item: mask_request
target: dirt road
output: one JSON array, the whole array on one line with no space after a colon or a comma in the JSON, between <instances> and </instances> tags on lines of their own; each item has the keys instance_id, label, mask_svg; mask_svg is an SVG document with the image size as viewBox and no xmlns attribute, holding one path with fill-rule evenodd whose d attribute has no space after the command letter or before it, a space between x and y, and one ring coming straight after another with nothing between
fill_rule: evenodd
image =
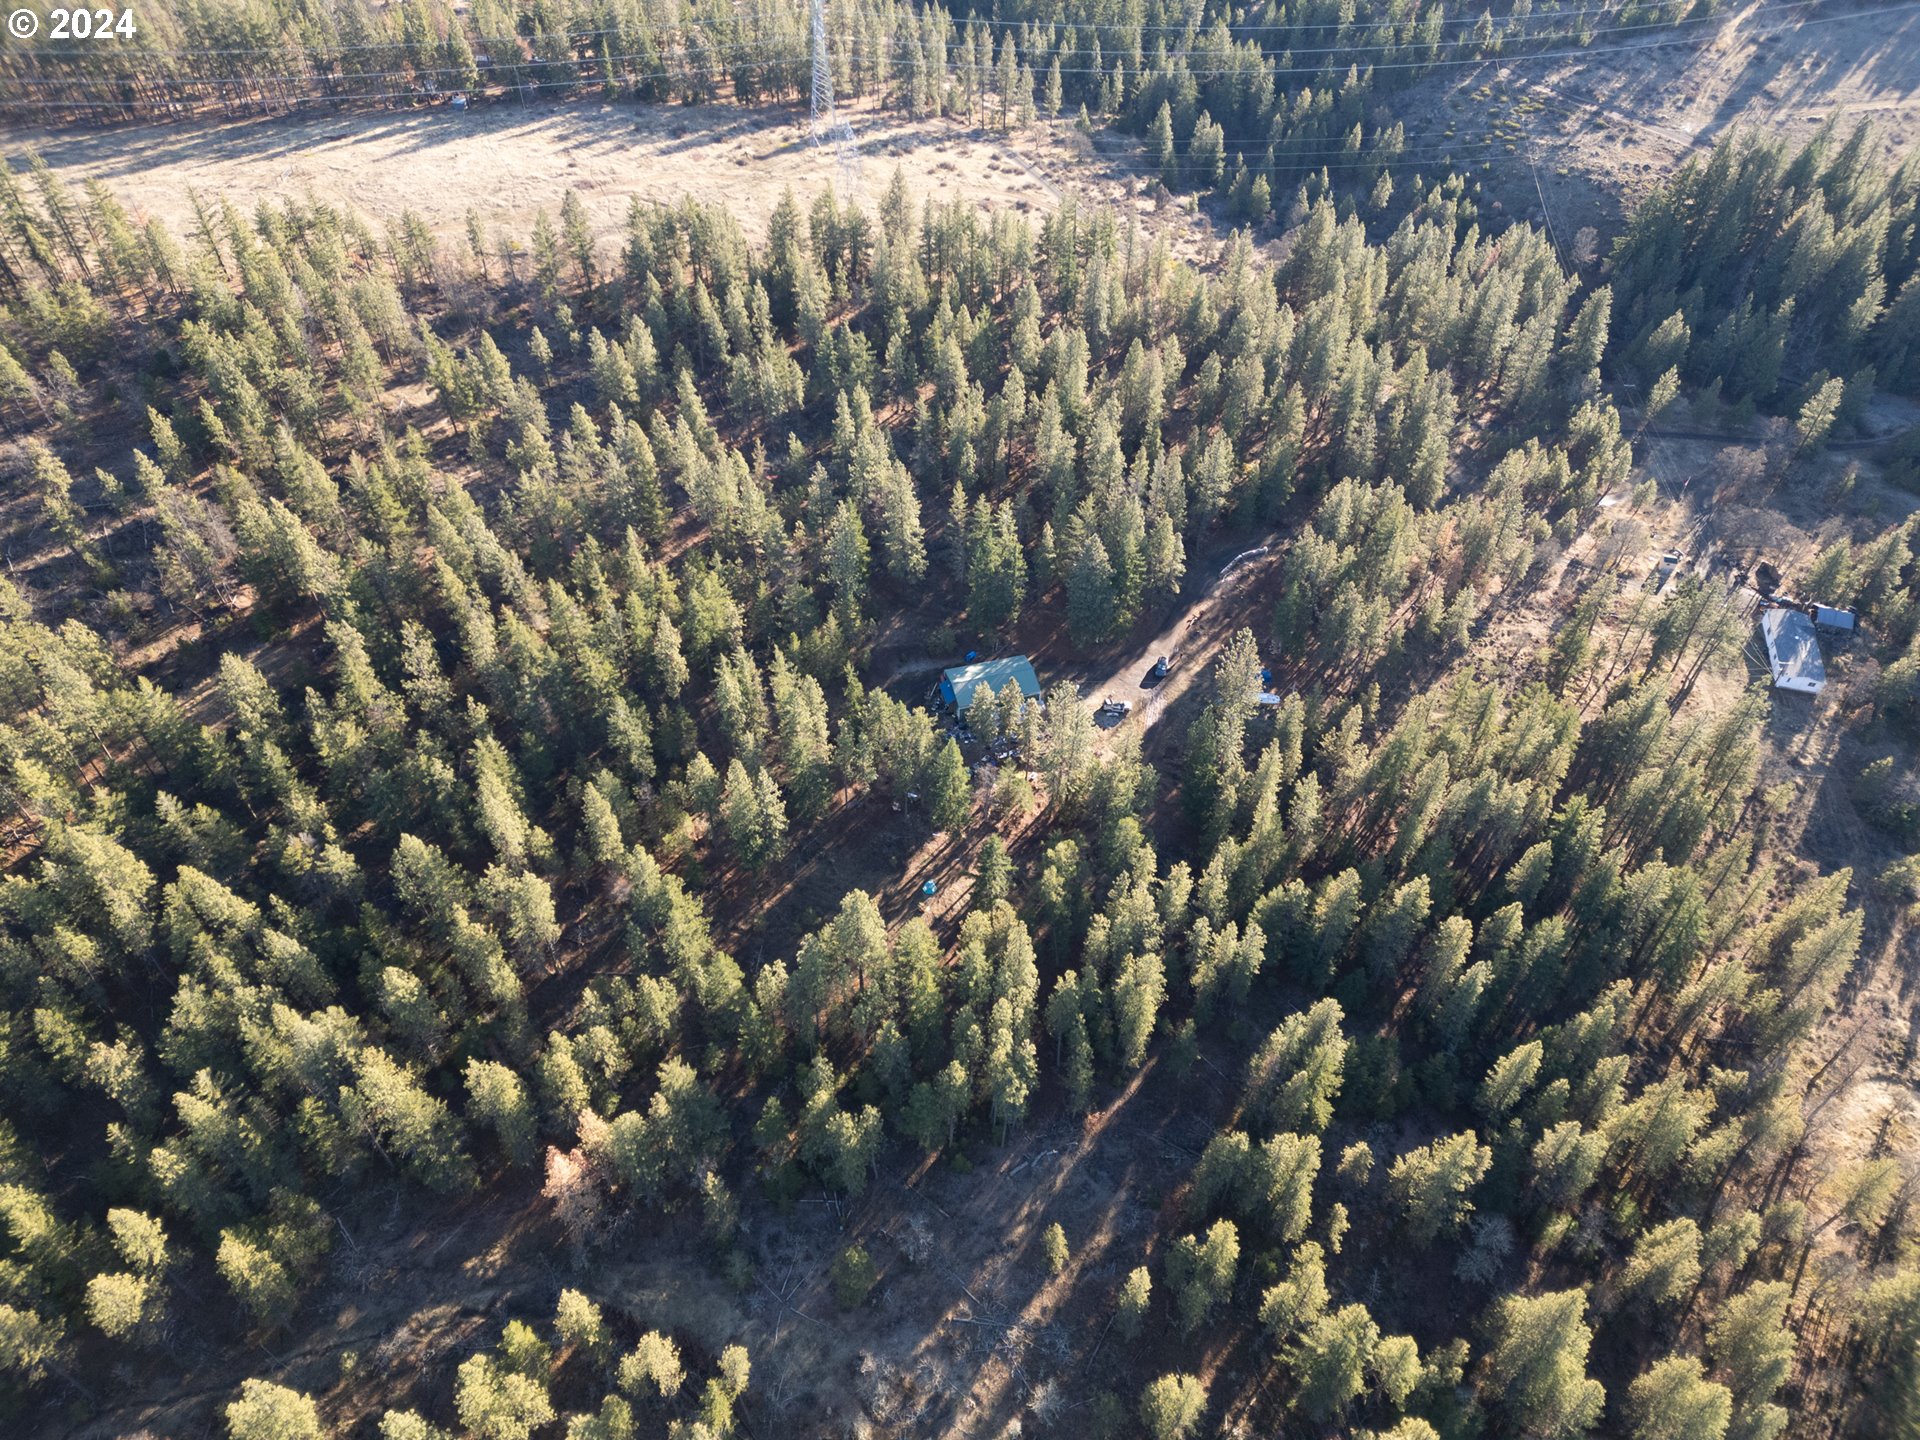
<instances>
[{"instance_id":1,"label":"dirt road","mask_svg":"<svg viewBox=\"0 0 1920 1440\"><path fill-rule=\"evenodd\" d=\"M1165 629L1100 680L1089 681L1085 693L1092 703L1107 698L1132 701L1136 708L1115 730L1131 727L1144 737L1211 672L1212 660L1235 630L1250 622L1265 645L1265 618L1247 610L1250 593L1277 566L1281 552L1278 532L1230 557L1216 572L1203 590ZM1150 669L1160 656L1172 657L1174 665L1166 679L1146 689ZM1164 732L1155 737L1151 748L1158 750L1178 741Z\"/></svg>"}]
</instances>

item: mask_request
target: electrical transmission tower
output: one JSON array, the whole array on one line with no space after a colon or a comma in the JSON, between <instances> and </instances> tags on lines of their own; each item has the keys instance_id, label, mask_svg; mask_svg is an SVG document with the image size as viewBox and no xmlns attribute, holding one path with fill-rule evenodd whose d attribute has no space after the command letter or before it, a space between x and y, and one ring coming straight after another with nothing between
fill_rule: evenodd
<instances>
[{"instance_id":1,"label":"electrical transmission tower","mask_svg":"<svg viewBox=\"0 0 1920 1440\"><path fill-rule=\"evenodd\" d=\"M833 147L844 183L849 192L853 189L857 171L858 147L849 124L835 113L830 55L827 46L825 15L825 0L811 0L811 15L813 63L811 101L811 124L812 142L816 148Z\"/></svg>"}]
</instances>

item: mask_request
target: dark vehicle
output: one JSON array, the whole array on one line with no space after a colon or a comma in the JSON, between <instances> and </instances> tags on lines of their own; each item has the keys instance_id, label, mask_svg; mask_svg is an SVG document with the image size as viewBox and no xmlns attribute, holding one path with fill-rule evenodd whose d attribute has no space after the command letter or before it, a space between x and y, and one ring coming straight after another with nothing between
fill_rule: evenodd
<instances>
[{"instance_id":1,"label":"dark vehicle","mask_svg":"<svg viewBox=\"0 0 1920 1440\"><path fill-rule=\"evenodd\" d=\"M1162 656L1157 660L1149 673L1149 679L1155 683L1165 679L1171 668L1171 657Z\"/></svg>"}]
</instances>

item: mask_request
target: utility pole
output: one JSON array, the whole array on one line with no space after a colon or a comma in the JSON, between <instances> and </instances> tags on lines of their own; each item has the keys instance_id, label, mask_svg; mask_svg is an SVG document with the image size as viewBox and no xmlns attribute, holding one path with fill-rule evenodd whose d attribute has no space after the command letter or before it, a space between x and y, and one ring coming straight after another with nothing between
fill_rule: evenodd
<instances>
[{"instance_id":1,"label":"utility pole","mask_svg":"<svg viewBox=\"0 0 1920 1440\"><path fill-rule=\"evenodd\" d=\"M849 124L835 114L831 65L825 25L825 0L811 0L812 55L811 124L812 143L817 148L833 147L846 189L852 192L857 174L858 148Z\"/></svg>"}]
</instances>

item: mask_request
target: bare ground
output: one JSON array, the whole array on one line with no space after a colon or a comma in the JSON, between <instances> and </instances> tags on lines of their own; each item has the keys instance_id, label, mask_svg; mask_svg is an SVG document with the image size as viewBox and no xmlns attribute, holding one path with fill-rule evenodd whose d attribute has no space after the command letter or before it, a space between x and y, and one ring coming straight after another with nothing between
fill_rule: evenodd
<instances>
[{"instance_id":1,"label":"bare ground","mask_svg":"<svg viewBox=\"0 0 1920 1440\"><path fill-rule=\"evenodd\" d=\"M1581 229L1613 234L1638 200L1690 153L1704 150L1729 130L1744 127L1804 141L1828 120L1870 122L1886 156L1904 157L1920 142L1920 9L1906 3L1797 9L1745 0L1711 23L1643 37L1598 35L1583 53L1570 41L1548 47L1555 58L1513 57L1437 73L1392 103L1393 117L1405 120L1411 149L1445 150L1479 180L1505 212L1552 226L1565 259L1574 262Z\"/></svg>"},{"instance_id":2,"label":"bare ground","mask_svg":"<svg viewBox=\"0 0 1920 1440\"><path fill-rule=\"evenodd\" d=\"M488 225L524 238L536 209L556 210L568 190L578 190L601 237L619 234L631 203L673 204L687 198L725 208L757 243L781 194L791 188L804 207L827 185L871 209L899 167L917 198L1039 215L1052 211L1066 193L1141 216L1191 258L1211 249L1211 227L1187 205L1156 206L1131 168L1104 164L1087 138L1068 123L1045 123L1011 136L945 119L916 120L893 110L851 109L860 151L849 175L831 151L811 144L807 111L795 106L636 106L578 101L527 107L505 104L458 114L446 108L17 134L10 144L33 147L73 182L99 178L128 202L186 232L194 220L189 191L226 199L245 214L264 201L311 196L389 223L410 209L445 238L462 236L469 207Z\"/></svg>"},{"instance_id":3,"label":"bare ground","mask_svg":"<svg viewBox=\"0 0 1920 1440\"><path fill-rule=\"evenodd\" d=\"M1077 1408L1102 1388L1133 1398L1173 1340L1160 1323L1134 1344L1106 1332L1113 1294L1132 1267L1148 1262L1164 1206L1230 1104L1231 1086L1206 1068L1180 1081L1153 1063L1083 1122L1050 1100L1007 1144L969 1146L975 1163L928 1162L892 1152L860 1201L808 1197L787 1211L748 1196L741 1242L755 1269L744 1290L714 1274L693 1215L632 1214L582 1269L525 1185L494 1191L421 1227L417 1210L376 1186L357 1198L339 1197L345 1217L329 1280L305 1307L289 1338L264 1348L243 1345L215 1318L171 1336L167 1358L125 1369L93 1419L66 1424L50 1413L34 1433L103 1439L133 1434L202 1435L244 1376L268 1376L316 1395L341 1434L362 1434L387 1406L450 1413L453 1370L464 1355L493 1344L508 1319L550 1320L560 1288L579 1288L604 1307L625 1344L649 1327L676 1335L697 1378L728 1343L748 1346L754 1379L741 1413L749 1435L1007 1436L1052 1381ZM849 1314L836 1308L828 1273L831 1258L850 1243L866 1248L881 1275L869 1302ZM1225 1324L1198 1337L1208 1367L1229 1366L1242 1386L1267 1362L1235 1352ZM578 1363L560 1372L554 1391L559 1408L591 1408L604 1388ZM1036 1241L1057 1220L1068 1236L1072 1256L1063 1274L1051 1277ZM189 1390L170 1382L181 1372L196 1377Z\"/></svg>"}]
</instances>

